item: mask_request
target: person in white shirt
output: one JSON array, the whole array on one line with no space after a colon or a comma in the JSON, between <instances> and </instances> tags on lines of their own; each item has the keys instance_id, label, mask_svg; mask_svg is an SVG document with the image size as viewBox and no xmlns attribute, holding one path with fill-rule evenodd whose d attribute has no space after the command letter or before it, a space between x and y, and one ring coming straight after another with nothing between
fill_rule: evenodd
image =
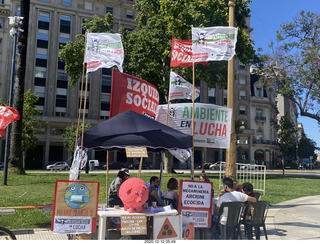
<instances>
[{"instance_id":1,"label":"person in white shirt","mask_svg":"<svg viewBox=\"0 0 320 244\"><path fill-rule=\"evenodd\" d=\"M219 211L220 207L223 202L247 202L245 201L252 202L256 202L256 198L251 196L249 196L244 193L236 191L234 191L234 186L233 181L230 177L226 177L222 180L223 184L223 188L225 192L222 196L220 196L217 202L217 213L219 216ZM220 224L222 225L226 225L226 223L228 215L228 209L224 208L222 214L221 212ZM228 238L228 230L227 228L227 240Z\"/></svg>"}]
</instances>

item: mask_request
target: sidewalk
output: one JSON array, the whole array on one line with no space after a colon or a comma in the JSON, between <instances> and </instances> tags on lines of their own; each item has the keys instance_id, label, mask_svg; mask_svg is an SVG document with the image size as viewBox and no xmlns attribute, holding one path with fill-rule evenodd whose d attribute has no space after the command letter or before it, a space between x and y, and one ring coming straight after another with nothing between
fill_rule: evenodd
<instances>
[{"instance_id":1,"label":"sidewalk","mask_svg":"<svg viewBox=\"0 0 320 244\"><path fill-rule=\"evenodd\" d=\"M320 195L316 196L308 196L279 203L270 207L266 220L266 226L268 238L270 240L320 240ZM32 230L19 230L14 232L18 240L68 240L67 235L54 234L48 229L36 229ZM264 234L262 230L261 236L261 240L265 240ZM96 232L92 238L96 240Z\"/></svg>"}]
</instances>

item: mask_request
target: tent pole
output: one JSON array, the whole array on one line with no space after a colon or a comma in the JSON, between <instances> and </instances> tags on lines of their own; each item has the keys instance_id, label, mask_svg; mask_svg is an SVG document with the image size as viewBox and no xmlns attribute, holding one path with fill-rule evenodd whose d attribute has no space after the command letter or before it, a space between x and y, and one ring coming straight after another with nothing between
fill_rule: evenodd
<instances>
[{"instance_id":1,"label":"tent pole","mask_svg":"<svg viewBox=\"0 0 320 244\"><path fill-rule=\"evenodd\" d=\"M162 183L163 170L164 162L164 158L165 154L164 156L164 151L161 151L161 156L160 171L160 185L158 189L158 194L160 198L160 195Z\"/></svg>"},{"instance_id":2,"label":"tent pole","mask_svg":"<svg viewBox=\"0 0 320 244\"><path fill-rule=\"evenodd\" d=\"M107 151L106 158L106 209L108 206L108 188L109 176L108 172L109 174L109 166L108 168L109 160L109 151Z\"/></svg>"},{"instance_id":3,"label":"tent pole","mask_svg":"<svg viewBox=\"0 0 320 244\"><path fill-rule=\"evenodd\" d=\"M194 180L194 106L194 101L195 85L195 69L194 60L193 63L193 85L192 102L192 134L192 149L191 166L191 180Z\"/></svg>"},{"instance_id":4,"label":"tent pole","mask_svg":"<svg viewBox=\"0 0 320 244\"><path fill-rule=\"evenodd\" d=\"M141 157L140 161L138 174L138 178L140 178L141 174L142 165L143 157Z\"/></svg>"}]
</instances>

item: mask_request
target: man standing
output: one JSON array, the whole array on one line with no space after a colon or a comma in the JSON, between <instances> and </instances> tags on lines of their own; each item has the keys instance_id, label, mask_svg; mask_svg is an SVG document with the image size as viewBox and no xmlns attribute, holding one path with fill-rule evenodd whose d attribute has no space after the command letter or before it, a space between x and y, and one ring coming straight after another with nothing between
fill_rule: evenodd
<instances>
[{"instance_id":1,"label":"man standing","mask_svg":"<svg viewBox=\"0 0 320 244\"><path fill-rule=\"evenodd\" d=\"M157 202L157 206L164 206L164 204L160 198L158 194L158 192L156 188L158 188L160 184L160 181L158 177L154 176L150 178L150 185L148 189L149 189L148 205L149 207L152 206L152 202Z\"/></svg>"},{"instance_id":2,"label":"man standing","mask_svg":"<svg viewBox=\"0 0 320 244\"><path fill-rule=\"evenodd\" d=\"M223 202L247 202L245 201L252 202L256 202L256 198L251 196L249 196L244 193L236 191L234 191L233 187L233 181L230 177L226 177L222 180L223 184L223 188L225 193L221 196L219 198L217 202L217 213L219 216L219 211L220 207ZM226 225L228 214L228 210L226 209L225 208L221 214L220 223L222 225ZM227 227L227 240L228 238L228 232L229 232Z\"/></svg>"}]
</instances>

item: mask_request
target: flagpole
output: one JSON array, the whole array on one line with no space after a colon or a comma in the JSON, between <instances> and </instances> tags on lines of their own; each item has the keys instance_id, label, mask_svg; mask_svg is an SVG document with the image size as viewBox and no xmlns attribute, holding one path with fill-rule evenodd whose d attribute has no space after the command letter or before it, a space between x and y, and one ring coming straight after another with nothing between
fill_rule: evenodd
<instances>
[{"instance_id":1,"label":"flagpole","mask_svg":"<svg viewBox=\"0 0 320 244\"><path fill-rule=\"evenodd\" d=\"M109 160L109 152L107 149L106 160L106 209L108 206L108 188L109 176L108 172L109 174L109 166L108 168Z\"/></svg>"},{"instance_id":2,"label":"flagpole","mask_svg":"<svg viewBox=\"0 0 320 244\"><path fill-rule=\"evenodd\" d=\"M195 85L195 70L194 59L193 62L193 84L192 101L192 148L191 165L191 180L194 180L194 101Z\"/></svg>"},{"instance_id":3,"label":"flagpole","mask_svg":"<svg viewBox=\"0 0 320 244\"><path fill-rule=\"evenodd\" d=\"M169 77L169 91L167 99L168 99L167 104L167 108L166 121L166 125L168 125L168 119L169 111L170 99L169 101L170 97L170 86L171 84L170 83L171 81ZM170 75L172 71L172 70L171 68L170 71Z\"/></svg>"}]
</instances>

